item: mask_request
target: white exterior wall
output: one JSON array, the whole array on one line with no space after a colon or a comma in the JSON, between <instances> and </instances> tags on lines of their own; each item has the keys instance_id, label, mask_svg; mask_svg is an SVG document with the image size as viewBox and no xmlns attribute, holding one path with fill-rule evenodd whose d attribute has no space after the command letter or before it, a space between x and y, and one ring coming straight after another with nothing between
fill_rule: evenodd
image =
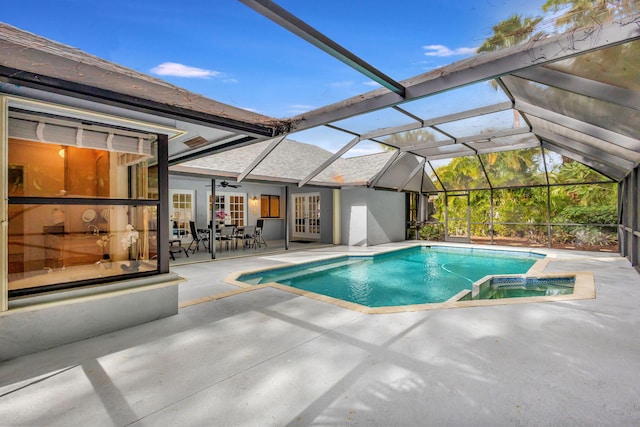
<instances>
[{"instance_id":1,"label":"white exterior wall","mask_svg":"<svg viewBox=\"0 0 640 427\"><path fill-rule=\"evenodd\" d=\"M405 240L405 193L382 191L376 191L372 189L355 188L353 189L343 189L341 193L341 241L351 246L367 246Z\"/></svg>"},{"instance_id":2,"label":"white exterior wall","mask_svg":"<svg viewBox=\"0 0 640 427\"><path fill-rule=\"evenodd\" d=\"M284 239L284 189L282 186L257 184L242 182L241 187L224 189L216 188L216 195L227 193L245 193L247 196L247 225L254 225L260 217L260 204L259 200L255 214L249 201L254 195L259 199L262 194L279 195L281 200L280 213L281 211L281 219L270 218L265 219L264 238L268 240L277 240ZM207 192L211 192L211 179L173 175L169 176L169 190L195 190L195 220L198 228L205 228L207 224L208 203ZM216 178L216 184L219 184L222 180Z\"/></svg>"},{"instance_id":3,"label":"white exterior wall","mask_svg":"<svg viewBox=\"0 0 640 427\"><path fill-rule=\"evenodd\" d=\"M0 313L0 362L29 354L152 321L178 313L178 287L182 279L174 273L166 274L116 282L98 287L88 287L57 293L45 294L11 302L9 311Z\"/></svg>"}]
</instances>

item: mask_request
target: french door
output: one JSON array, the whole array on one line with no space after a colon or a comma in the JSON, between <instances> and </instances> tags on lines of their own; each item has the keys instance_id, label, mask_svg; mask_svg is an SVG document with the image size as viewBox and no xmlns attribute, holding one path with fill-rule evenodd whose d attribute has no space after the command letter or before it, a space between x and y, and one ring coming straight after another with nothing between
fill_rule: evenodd
<instances>
[{"instance_id":1,"label":"french door","mask_svg":"<svg viewBox=\"0 0 640 427\"><path fill-rule=\"evenodd\" d=\"M232 224L238 226L243 226L247 225L247 193L218 193L217 191L215 203L216 219L224 215L224 219L218 222ZM208 220L210 223L212 214L211 209L211 201L212 193L208 190L207 195Z\"/></svg>"},{"instance_id":2,"label":"french door","mask_svg":"<svg viewBox=\"0 0 640 427\"><path fill-rule=\"evenodd\" d=\"M171 226L171 239L186 239L190 234L190 227L189 222L195 219L195 190L170 190L169 193L170 202L169 207L169 214L172 221Z\"/></svg>"},{"instance_id":3,"label":"french door","mask_svg":"<svg viewBox=\"0 0 640 427\"><path fill-rule=\"evenodd\" d=\"M294 223L292 235L294 239L320 239L320 193L301 193L292 195L292 202Z\"/></svg>"}]
</instances>

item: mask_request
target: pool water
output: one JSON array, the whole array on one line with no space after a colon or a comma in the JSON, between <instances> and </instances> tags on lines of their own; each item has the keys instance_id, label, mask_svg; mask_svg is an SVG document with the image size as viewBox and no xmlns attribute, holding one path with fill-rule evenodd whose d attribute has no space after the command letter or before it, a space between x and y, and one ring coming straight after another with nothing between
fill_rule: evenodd
<instances>
[{"instance_id":1,"label":"pool water","mask_svg":"<svg viewBox=\"0 0 640 427\"><path fill-rule=\"evenodd\" d=\"M480 290L479 295L473 299L496 299L543 296L551 296L573 294L575 283L575 276L568 278L492 278L488 283L479 285Z\"/></svg>"},{"instance_id":2,"label":"pool water","mask_svg":"<svg viewBox=\"0 0 640 427\"><path fill-rule=\"evenodd\" d=\"M274 269L240 276L238 280L246 283L255 284L274 282L371 307L379 307L444 302L463 290L470 290L474 282L489 274L521 274L527 272L532 265L545 256L533 253L467 248L437 247L415 247L370 257L352 256L291 267Z\"/></svg>"}]
</instances>

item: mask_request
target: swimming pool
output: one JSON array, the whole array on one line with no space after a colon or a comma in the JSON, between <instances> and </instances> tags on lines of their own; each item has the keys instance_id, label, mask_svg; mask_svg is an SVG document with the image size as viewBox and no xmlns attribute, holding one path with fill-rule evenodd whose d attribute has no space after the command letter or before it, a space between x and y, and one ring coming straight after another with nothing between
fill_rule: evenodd
<instances>
[{"instance_id":1,"label":"swimming pool","mask_svg":"<svg viewBox=\"0 0 640 427\"><path fill-rule=\"evenodd\" d=\"M346 256L324 261L245 274L238 277L238 281L255 285L273 282L370 307L382 307L444 302L464 290L470 290L474 282L488 275L499 274L521 274L527 272L532 265L545 256L537 253L469 248L460 248L437 246L420 246L372 256Z\"/></svg>"}]
</instances>

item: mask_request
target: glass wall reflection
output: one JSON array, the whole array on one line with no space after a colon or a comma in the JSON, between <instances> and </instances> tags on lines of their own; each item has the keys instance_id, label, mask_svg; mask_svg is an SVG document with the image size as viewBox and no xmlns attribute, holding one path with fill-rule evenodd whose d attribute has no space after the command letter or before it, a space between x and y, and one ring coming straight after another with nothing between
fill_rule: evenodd
<instances>
[{"instance_id":1,"label":"glass wall reflection","mask_svg":"<svg viewBox=\"0 0 640 427\"><path fill-rule=\"evenodd\" d=\"M10 205L8 257L9 291L141 272L158 270L156 207L151 206L101 205Z\"/></svg>"}]
</instances>

